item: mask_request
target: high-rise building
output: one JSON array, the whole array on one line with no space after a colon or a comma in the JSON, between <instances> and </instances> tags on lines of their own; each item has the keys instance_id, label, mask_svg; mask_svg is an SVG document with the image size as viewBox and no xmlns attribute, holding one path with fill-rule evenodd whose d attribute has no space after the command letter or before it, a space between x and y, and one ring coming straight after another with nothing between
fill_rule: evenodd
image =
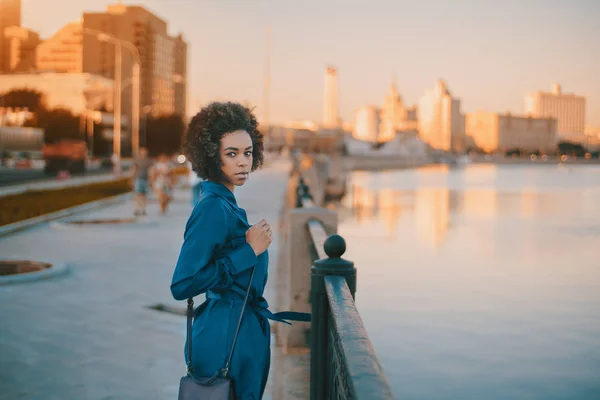
<instances>
[{"instance_id":1,"label":"high-rise building","mask_svg":"<svg viewBox=\"0 0 600 400\"><path fill-rule=\"evenodd\" d=\"M4 73L16 73L31 72L35 70L36 56L36 49L40 42L40 38L38 33L32 30L23 27L15 26L6 27L4 31L5 50L3 54Z\"/></svg>"},{"instance_id":2,"label":"high-rise building","mask_svg":"<svg viewBox=\"0 0 600 400\"><path fill-rule=\"evenodd\" d=\"M359 109L356 113L356 118L352 136L356 139L369 142L376 143L378 140L380 125L380 111L374 106L367 106Z\"/></svg>"},{"instance_id":3,"label":"high-rise building","mask_svg":"<svg viewBox=\"0 0 600 400\"><path fill-rule=\"evenodd\" d=\"M44 71L62 73L79 73L83 72L83 53L82 30L82 21L77 21L66 24L53 35L38 46L36 54L36 66L39 71Z\"/></svg>"},{"instance_id":4,"label":"high-rise building","mask_svg":"<svg viewBox=\"0 0 600 400\"><path fill-rule=\"evenodd\" d=\"M381 112L381 123L378 141L381 142L387 142L394 139L397 131L400 131L407 116L407 111L405 107L396 85L392 83L390 90L386 96Z\"/></svg>"},{"instance_id":5,"label":"high-rise building","mask_svg":"<svg viewBox=\"0 0 600 400\"><path fill-rule=\"evenodd\" d=\"M129 6L119 3L108 6L106 13L83 13L83 28L103 32L135 45L140 53L141 62L140 107L148 106L154 116L175 113L185 117L186 108L187 76L186 72L187 58L187 45L182 36L172 37L167 32L167 23L141 6ZM99 74L114 79L115 52L113 44L100 42L92 35L85 34L83 40L83 71ZM122 80L130 80L134 59L131 52L124 50L122 60ZM130 95L124 96L128 91L124 91L123 106L127 108L131 101Z\"/></svg>"},{"instance_id":6,"label":"high-rise building","mask_svg":"<svg viewBox=\"0 0 600 400\"><path fill-rule=\"evenodd\" d=\"M168 36L167 23L141 6L129 6L120 3L109 5L106 12L84 13L82 20L67 24L48 40L37 47L37 66L39 70L74 73L89 73L115 80L116 44L102 41L95 32L103 33L134 45L140 53L140 110L146 110L154 116L174 114L185 116L186 110L187 82L187 44L181 35L174 37ZM133 52L123 46L121 53L122 109L123 113L130 114L132 101L132 74L135 58Z\"/></svg>"},{"instance_id":7,"label":"high-rise building","mask_svg":"<svg viewBox=\"0 0 600 400\"><path fill-rule=\"evenodd\" d=\"M10 71L10 57L8 52L9 50L9 43L6 39L6 29L12 27L21 27L21 0L0 0L0 73L6 72Z\"/></svg>"},{"instance_id":8,"label":"high-rise building","mask_svg":"<svg viewBox=\"0 0 600 400\"><path fill-rule=\"evenodd\" d=\"M185 115L187 106L187 44L181 34L174 38L174 55L173 59L174 67L173 75L174 95L174 109L179 114L183 116Z\"/></svg>"},{"instance_id":9,"label":"high-rise building","mask_svg":"<svg viewBox=\"0 0 600 400\"><path fill-rule=\"evenodd\" d=\"M334 67L328 66L325 71L324 107L323 112L323 126L326 128L337 128L340 124L339 115L338 92L338 84L337 71Z\"/></svg>"},{"instance_id":10,"label":"high-rise building","mask_svg":"<svg viewBox=\"0 0 600 400\"><path fill-rule=\"evenodd\" d=\"M570 93L562 93L560 84L554 84L551 92L544 92L540 91L533 93L528 93L525 97L525 114L538 118L549 117L556 118L558 122L558 135L566 139L570 137L576 137L584 135L585 119L585 111L586 101L585 97L580 96Z\"/></svg>"},{"instance_id":11,"label":"high-rise building","mask_svg":"<svg viewBox=\"0 0 600 400\"><path fill-rule=\"evenodd\" d=\"M413 134L417 132L417 114L415 106L407 107L403 101L397 88L396 84L392 84L388 93L385 98L381 111L381 122L378 140L379 144L395 139L398 133L404 134L409 133Z\"/></svg>"},{"instance_id":12,"label":"high-rise building","mask_svg":"<svg viewBox=\"0 0 600 400\"><path fill-rule=\"evenodd\" d=\"M460 110L460 100L452 97L444 81L439 80L434 88L427 90L420 101L418 109L418 130L422 140L428 144L434 149L447 151L458 152L463 151L465 146L464 123L464 116Z\"/></svg>"},{"instance_id":13,"label":"high-rise building","mask_svg":"<svg viewBox=\"0 0 600 400\"><path fill-rule=\"evenodd\" d=\"M466 134L471 144L487 152L498 152L502 153L512 150L518 149L525 152L539 152L547 154L553 153L556 148L557 121L553 118L537 118L513 115L509 113L503 114L488 112L476 112L466 114Z\"/></svg>"}]
</instances>

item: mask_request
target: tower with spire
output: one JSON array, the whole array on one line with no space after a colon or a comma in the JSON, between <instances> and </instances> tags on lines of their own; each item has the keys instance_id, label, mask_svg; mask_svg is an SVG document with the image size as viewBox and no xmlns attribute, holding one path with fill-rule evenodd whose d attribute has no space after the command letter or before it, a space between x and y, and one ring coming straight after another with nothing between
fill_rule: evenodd
<instances>
[{"instance_id":1,"label":"tower with spire","mask_svg":"<svg viewBox=\"0 0 600 400\"><path fill-rule=\"evenodd\" d=\"M378 142L386 142L394 139L396 132L402 130L407 119L407 110L399 93L394 75L390 88L386 96L381 110L380 117L381 122Z\"/></svg>"},{"instance_id":2,"label":"tower with spire","mask_svg":"<svg viewBox=\"0 0 600 400\"><path fill-rule=\"evenodd\" d=\"M339 114L338 93L338 82L337 69L332 66L327 66L325 72L323 114L323 128L338 128L340 124Z\"/></svg>"}]
</instances>

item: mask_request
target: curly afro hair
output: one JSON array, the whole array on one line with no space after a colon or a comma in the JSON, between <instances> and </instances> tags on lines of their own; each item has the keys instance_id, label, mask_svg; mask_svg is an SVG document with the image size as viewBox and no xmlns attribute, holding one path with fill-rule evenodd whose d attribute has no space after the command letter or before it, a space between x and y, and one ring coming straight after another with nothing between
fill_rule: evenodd
<instances>
[{"instance_id":1,"label":"curly afro hair","mask_svg":"<svg viewBox=\"0 0 600 400\"><path fill-rule=\"evenodd\" d=\"M203 108L192 119L189 124L186 142L186 154L192 165L193 169L201 178L216 182L223 182L225 178L221 168L222 164L220 154L221 141L224 135L239 130L244 130L249 133L253 144L253 157L252 172L262 166L264 158L263 151L263 136L258 129L258 123L252 111L248 108L240 104L231 102L214 102Z\"/></svg>"}]
</instances>

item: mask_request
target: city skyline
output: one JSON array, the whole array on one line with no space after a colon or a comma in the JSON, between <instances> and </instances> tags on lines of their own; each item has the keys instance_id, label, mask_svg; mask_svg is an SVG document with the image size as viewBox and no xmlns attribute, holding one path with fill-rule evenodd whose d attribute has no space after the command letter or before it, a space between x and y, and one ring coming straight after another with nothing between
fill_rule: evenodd
<instances>
[{"instance_id":1,"label":"city skyline","mask_svg":"<svg viewBox=\"0 0 600 400\"><path fill-rule=\"evenodd\" d=\"M330 64L339 70L339 99L340 115L344 122L353 121L356 110L367 104L381 104L394 75L401 96L407 104L414 104L440 78L449 83L453 96L461 99L463 112L486 111L524 113L524 94L549 88L552 83L560 82L564 91L587 97L586 125L600 126L600 84L595 67L600 61L595 42L600 35L600 28L593 20L600 12L600 4L585 0L567 3L532 1L524 5L512 0L498 5L467 1L451 5L431 0L425 4L392 3L384 1L366 2L313 1L283 5L270 0L216 2L208 1L195 3L193 8L188 1L124 1L122 3L142 5L166 20L172 35L181 31L190 45L190 65L189 112L211 100L249 101L262 114L265 42L264 31L268 24L272 32L271 48L270 121L276 124L291 120L306 119L322 122L323 69ZM23 25L37 31L45 40L63 25L79 18L85 12L103 10L114 1L100 0L68 1L59 9L48 4L23 0Z\"/></svg>"}]
</instances>

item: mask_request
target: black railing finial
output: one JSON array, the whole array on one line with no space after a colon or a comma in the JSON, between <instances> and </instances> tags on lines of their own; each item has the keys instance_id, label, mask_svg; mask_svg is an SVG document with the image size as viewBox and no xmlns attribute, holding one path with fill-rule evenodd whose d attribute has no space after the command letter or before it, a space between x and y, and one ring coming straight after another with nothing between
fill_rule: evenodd
<instances>
[{"instance_id":1,"label":"black railing finial","mask_svg":"<svg viewBox=\"0 0 600 400\"><path fill-rule=\"evenodd\" d=\"M331 258L341 258L344 253L345 253L346 249L346 243L342 236L335 234L328 237L325 241L324 246L324 250L327 255Z\"/></svg>"}]
</instances>

